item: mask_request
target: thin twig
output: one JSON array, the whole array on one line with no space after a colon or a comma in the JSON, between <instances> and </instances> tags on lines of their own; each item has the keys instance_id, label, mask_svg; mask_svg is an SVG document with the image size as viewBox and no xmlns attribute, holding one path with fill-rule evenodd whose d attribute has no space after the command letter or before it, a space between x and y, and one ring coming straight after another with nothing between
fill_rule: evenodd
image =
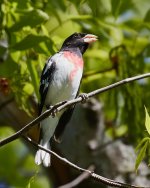
<instances>
[{"instance_id":1,"label":"thin twig","mask_svg":"<svg viewBox=\"0 0 150 188\"><path fill-rule=\"evenodd\" d=\"M88 72L83 75L83 79L88 77L91 76L95 75L100 74L114 70L114 69L113 65L112 67L102 70L92 71Z\"/></svg>"},{"instance_id":2,"label":"thin twig","mask_svg":"<svg viewBox=\"0 0 150 188\"><path fill-rule=\"evenodd\" d=\"M88 176L90 177L97 181L102 183L103 184L108 185L112 187L125 188L150 188L148 187L144 187L128 184L115 181L104 177L99 175L88 169L85 169L78 166L68 160L67 159L60 156L56 153L50 150L46 149L32 140L28 137L23 136L23 138L31 144L39 149L43 150L50 154L51 154L56 157L60 160L66 164L67 164L77 170L81 172L84 172L90 175Z\"/></svg>"},{"instance_id":3,"label":"thin twig","mask_svg":"<svg viewBox=\"0 0 150 188\"><path fill-rule=\"evenodd\" d=\"M90 174L87 172L83 172L82 174L77 177L77 178L70 182L64 185L57 187L60 188L72 188L77 186L78 185L84 180L90 177ZM90 166L89 166L87 170L94 171L95 167L92 165Z\"/></svg>"},{"instance_id":4,"label":"thin twig","mask_svg":"<svg viewBox=\"0 0 150 188\"><path fill-rule=\"evenodd\" d=\"M59 112L66 108L70 106L81 102L82 101L82 97L78 97L78 98L71 100L68 101L64 103L65 102L60 102L59 105L57 104L50 109L47 110L42 114L26 125L21 129L12 135L0 141L0 147L6 144L15 140L25 133L26 132L32 127L36 125L42 121L44 119L51 115L53 115L53 113L56 109L55 110L55 106L57 107L57 112ZM143 75L136 76L122 80L110 85L93 91L87 94L87 98L88 96L89 98L101 93L102 93L109 90L133 81L142 79L148 77L150 77L150 73L145 73L147 74L141 74Z\"/></svg>"}]
</instances>

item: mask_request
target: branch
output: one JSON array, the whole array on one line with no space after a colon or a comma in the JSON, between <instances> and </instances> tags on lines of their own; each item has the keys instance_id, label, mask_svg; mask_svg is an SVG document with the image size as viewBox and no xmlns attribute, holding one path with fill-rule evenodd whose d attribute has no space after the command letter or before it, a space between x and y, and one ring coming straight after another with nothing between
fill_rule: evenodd
<instances>
[{"instance_id":1,"label":"branch","mask_svg":"<svg viewBox=\"0 0 150 188\"><path fill-rule=\"evenodd\" d=\"M90 174L86 172L83 172L82 174L77 177L77 178L70 182L64 185L57 187L60 188L69 188L76 187L78 185L84 180L90 177ZM93 171L95 167L92 165L90 166L89 167L87 170Z\"/></svg>"},{"instance_id":2,"label":"branch","mask_svg":"<svg viewBox=\"0 0 150 188\"><path fill-rule=\"evenodd\" d=\"M67 159L60 156L56 153L50 150L46 149L40 145L36 143L28 137L23 136L23 138L31 144L39 149L43 150L50 154L51 154L56 157L63 162L68 165L81 172L88 174L88 176L97 181L102 183L103 184L113 187L124 188L150 188L148 187L141 187L134 185L118 182L104 177L99 175L88 169L85 169L78 166L68 160Z\"/></svg>"},{"instance_id":3,"label":"branch","mask_svg":"<svg viewBox=\"0 0 150 188\"><path fill-rule=\"evenodd\" d=\"M114 69L113 65L112 67L102 70L92 71L85 73L84 72L83 79L88 77L91 76L98 74L100 74L114 70Z\"/></svg>"},{"instance_id":4,"label":"branch","mask_svg":"<svg viewBox=\"0 0 150 188\"><path fill-rule=\"evenodd\" d=\"M57 103L57 104L50 109L47 110L42 114L26 125L21 129L12 135L0 141L0 147L6 144L15 140L25 133L26 132L32 127L36 125L42 121L44 119L51 115L53 115L54 111L56 111L56 107L57 108L57 112L59 112L68 107L75 104L82 102L82 97L78 97L75 99L64 102ZM89 98L101 93L102 93L109 90L133 81L142 79L148 77L150 77L150 73L145 73L147 74L141 74L143 75L136 76L122 80L110 85L93 91L87 94L87 98L88 96Z\"/></svg>"}]
</instances>

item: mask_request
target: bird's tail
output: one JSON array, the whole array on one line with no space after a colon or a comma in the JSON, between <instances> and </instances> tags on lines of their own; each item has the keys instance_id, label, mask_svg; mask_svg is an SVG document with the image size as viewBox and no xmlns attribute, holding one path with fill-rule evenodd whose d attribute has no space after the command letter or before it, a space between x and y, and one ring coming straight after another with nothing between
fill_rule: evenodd
<instances>
[{"instance_id":1,"label":"bird's tail","mask_svg":"<svg viewBox=\"0 0 150 188\"><path fill-rule=\"evenodd\" d=\"M42 162L44 166L47 167L51 165L51 155L48 153L40 149L36 152L35 159L35 163L38 165L40 165ZM40 145L41 145L46 149L50 149L50 145L49 141L43 144L42 140L41 139Z\"/></svg>"}]
</instances>

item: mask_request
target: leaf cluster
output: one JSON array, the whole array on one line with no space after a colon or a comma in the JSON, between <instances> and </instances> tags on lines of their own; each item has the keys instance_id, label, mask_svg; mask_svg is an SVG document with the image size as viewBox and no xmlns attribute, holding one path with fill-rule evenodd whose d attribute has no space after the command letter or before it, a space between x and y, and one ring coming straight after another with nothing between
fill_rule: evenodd
<instances>
[{"instance_id":1,"label":"leaf cluster","mask_svg":"<svg viewBox=\"0 0 150 188\"><path fill-rule=\"evenodd\" d=\"M145 124L146 130L148 134L148 136L144 137L139 143L135 150L137 153L138 151L138 153L135 165L135 170L137 171L138 168L143 159L146 157L146 153L148 153L148 157L150 153L150 117L147 111L146 106L145 108L145 116L146 114L145 120ZM149 158L148 160L150 160Z\"/></svg>"},{"instance_id":2,"label":"leaf cluster","mask_svg":"<svg viewBox=\"0 0 150 188\"><path fill-rule=\"evenodd\" d=\"M131 0L127 2L123 0L66 0L28 0L24 1L16 0L1 0L0 5L0 79L4 78L8 80L9 86L9 90L17 102L18 106L30 114L34 111L29 99L32 95L37 102L39 99L39 79L41 71L47 58L58 51L64 39L74 32L82 32L95 34L99 37L99 41L92 46L84 55L85 65L81 91L88 92L93 90L110 84L125 78L148 72L150 71L150 7L149 0ZM97 98L104 104L105 118L105 124L106 130L109 136L114 139L123 136L126 141L134 144L145 136L145 130L143 126L144 122L144 104L149 110L150 104L150 79L144 79L104 93ZM148 141L150 139L144 139L139 148L144 148L138 158L136 164L136 169L145 155Z\"/></svg>"}]
</instances>

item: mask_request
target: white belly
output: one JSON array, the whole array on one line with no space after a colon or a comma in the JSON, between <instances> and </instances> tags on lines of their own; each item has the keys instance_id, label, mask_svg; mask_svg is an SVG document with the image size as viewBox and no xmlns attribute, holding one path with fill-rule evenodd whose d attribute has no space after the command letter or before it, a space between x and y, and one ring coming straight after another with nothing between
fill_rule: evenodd
<instances>
[{"instance_id":1,"label":"white belly","mask_svg":"<svg viewBox=\"0 0 150 188\"><path fill-rule=\"evenodd\" d=\"M81 77L82 77L83 67L80 67L77 69L76 70L72 62L71 64L66 58L66 61L61 62L57 62L56 67L56 69L54 73L54 76L49 86L49 87L45 102L46 105L54 105L59 102L66 100L70 100L75 98L77 94L79 88ZM58 113L53 119L51 116L47 118L41 122L41 126L43 135L43 143L45 143L53 136L54 132L59 120L59 118L63 112L62 110L60 113ZM73 76L71 78L71 72L73 72ZM45 107L43 107L43 111L45 111Z\"/></svg>"},{"instance_id":2,"label":"white belly","mask_svg":"<svg viewBox=\"0 0 150 188\"><path fill-rule=\"evenodd\" d=\"M80 82L82 75L82 71L84 71L80 68L78 69L73 77L74 78L70 78L70 75L74 68L74 65L66 60L65 62L58 62L56 66L56 70L54 74L54 77L50 84L46 98L46 104L49 105L53 105L61 101L68 100L75 98L79 88Z\"/></svg>"}]
</instances>

